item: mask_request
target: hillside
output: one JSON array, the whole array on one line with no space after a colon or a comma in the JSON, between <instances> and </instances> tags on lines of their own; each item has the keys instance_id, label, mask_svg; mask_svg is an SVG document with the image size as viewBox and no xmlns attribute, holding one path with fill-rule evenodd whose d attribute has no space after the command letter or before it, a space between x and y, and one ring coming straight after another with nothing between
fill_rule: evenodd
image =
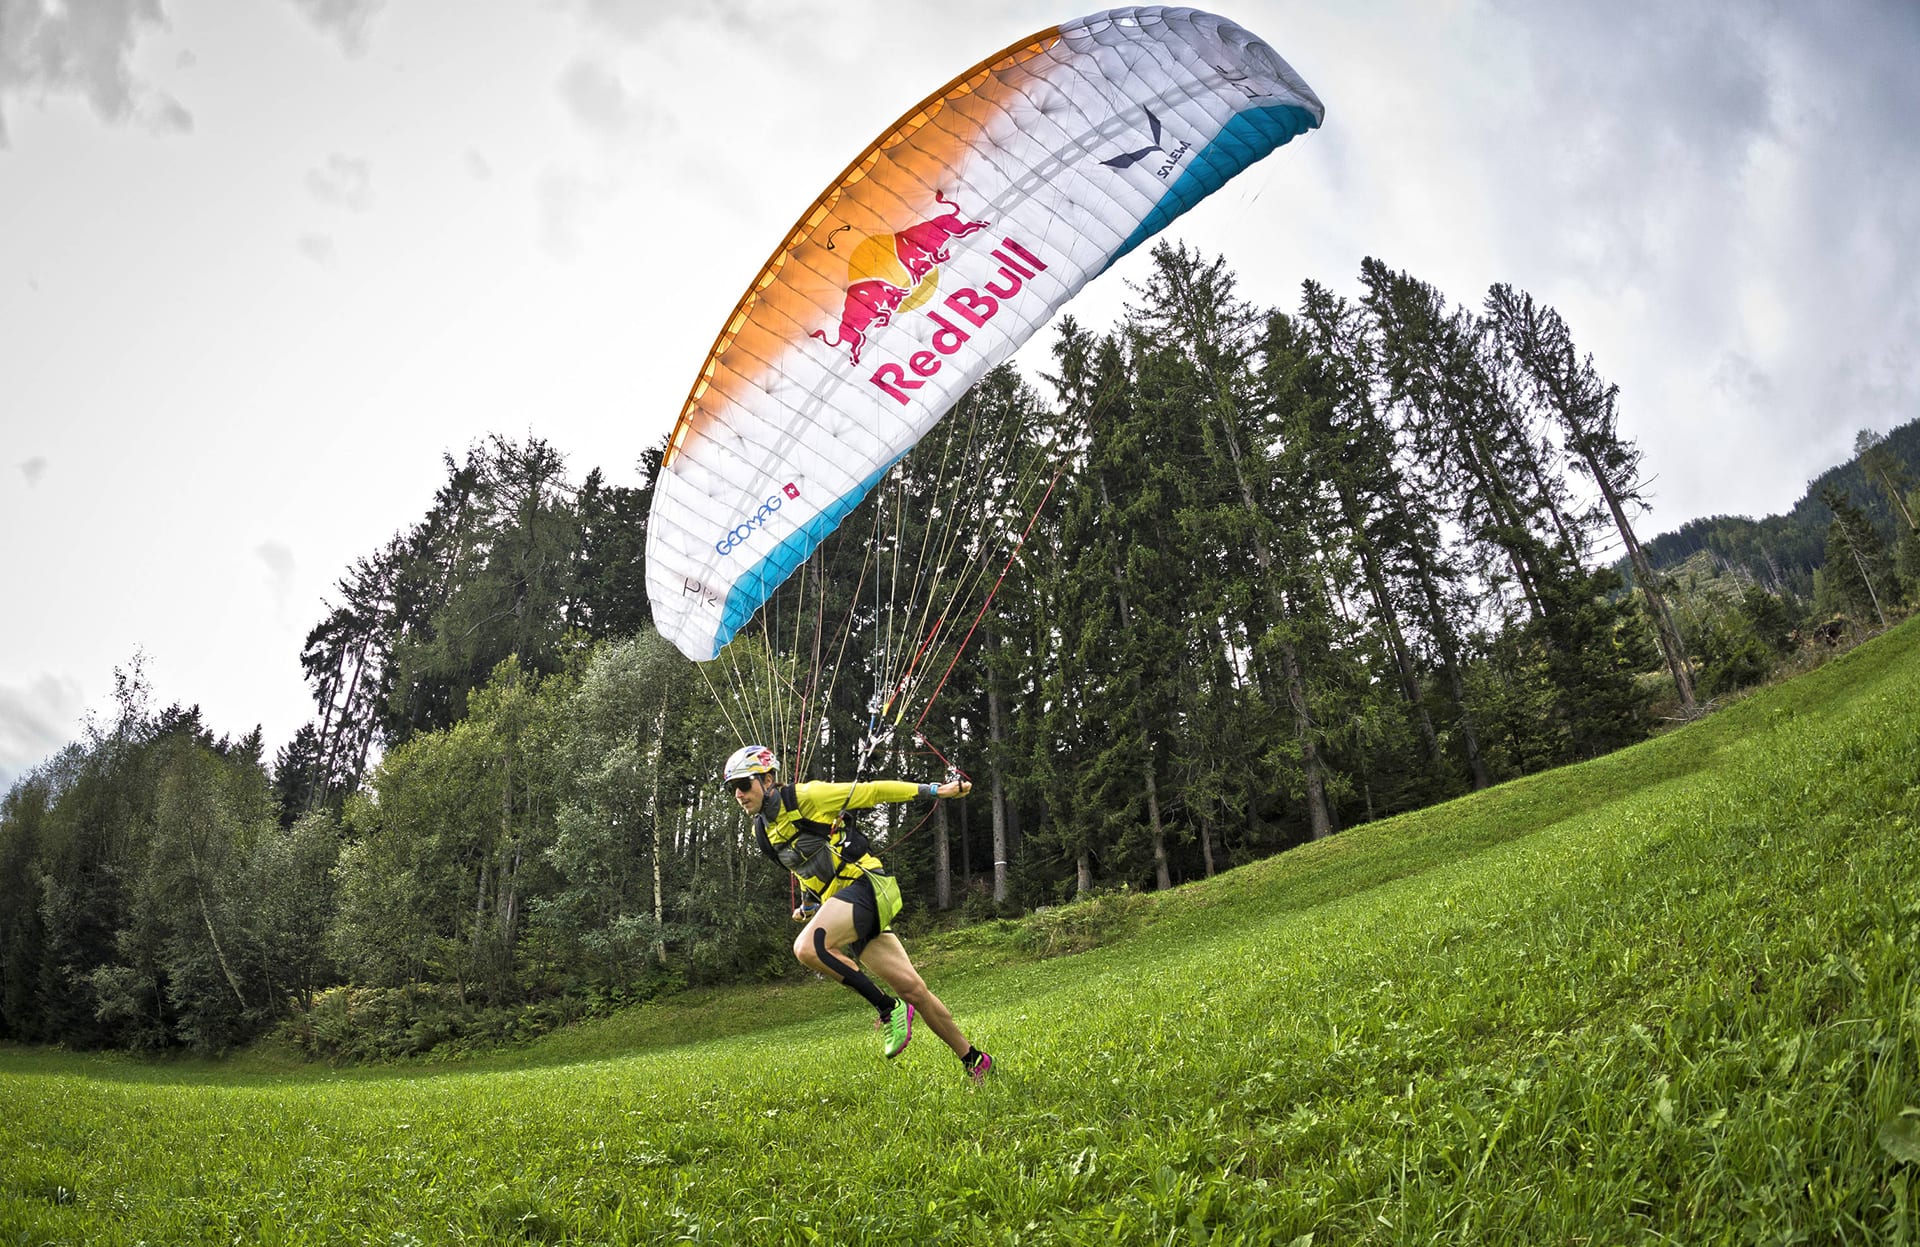
<instances>
[{"instance_id":1,"label":"hillside","mask_svg":"<svg viewBox=\"0 0 1920 1247\"><path fill-rule=\"evenodd\" d=\"M1804 494L1787 513L1755 519L1743 516L1714 516L1698 519L1644 542L1648 556L1657 569L1670 570L1702 551L1709 551L1724 564L1740 568L1774 592L1787 589L1802 596L1811 596L1813 572L1824 564L1826 533L1833 515L1821 498L1825 489L1834 488L1860 506L1890 543L1896 538L1898 518L1884 491L1869 481L1857 458L1828 469L1810 481ZM1910 481L1920 482L1920 419L1888 432L1884 445L1905 470Z\"/></svg>"},{"instance_id":2,"label":"hillside","mask_svg":"<svg viewBox=\"0 0 1920 1247\"><path fill-rule=\"evenodd\" d=\"M996 1079L975 1092L930 1034L886 1065L856 1001L823 983L700 993L555 1036L528 1053L465 1067L282 1073L0 1052L0 1241L117 1243L559 1241L1170 1243L1900 1241L1920 1218L1920 1018L1912 989L1920 966L1920 624L1910 623L1832 663L1658 740L1340 835L1166 895L1114 896L954 934L922 950L927 977L1000 1063Z\"/></svg>"}]
</instances>

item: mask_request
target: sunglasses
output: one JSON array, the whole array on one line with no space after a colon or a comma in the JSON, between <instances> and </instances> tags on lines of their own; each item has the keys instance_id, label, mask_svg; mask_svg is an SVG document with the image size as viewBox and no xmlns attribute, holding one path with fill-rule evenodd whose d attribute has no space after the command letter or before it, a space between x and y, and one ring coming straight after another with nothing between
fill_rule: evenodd
<instances>
[{"instance_id":1,"label":"sunglasses","mask_svg":"<svg viewBox=\"0 0 1920 1247\"><path fill-rule=\"evenodd\" d=\"M755 781L753 777L743 777L727 781L726 786L729 790L735 793L744 793L754 787Z\"/></svg>"}]
</instances>

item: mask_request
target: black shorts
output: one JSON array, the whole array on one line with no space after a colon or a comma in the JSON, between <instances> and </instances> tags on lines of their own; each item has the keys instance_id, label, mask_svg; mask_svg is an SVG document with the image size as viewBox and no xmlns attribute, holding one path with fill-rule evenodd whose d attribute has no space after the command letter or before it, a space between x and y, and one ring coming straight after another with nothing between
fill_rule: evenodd
<instances>
[{"instance_id":1,"label":"black shorts","mask_svg":"<svg viewBox=\"0 0 1920 1247\"><path fill-rule=\"evenodd\" d=\"M855 938L848 946L848 951L856 960L861 957L867 945L880 934L890 929L891 922L901 908L901 898L897 882L890 875L869 870L834 893L835 899L844 899L852 905L854 912Z\"/></svg>"}]
</instances>

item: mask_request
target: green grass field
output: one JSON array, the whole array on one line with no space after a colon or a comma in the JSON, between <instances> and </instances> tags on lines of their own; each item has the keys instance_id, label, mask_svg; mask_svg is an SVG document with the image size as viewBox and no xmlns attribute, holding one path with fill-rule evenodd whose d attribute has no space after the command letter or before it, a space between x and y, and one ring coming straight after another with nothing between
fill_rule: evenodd
<instances>
[{"instance_id":1,"label":"green grass field","mask_svg":"<svg viewBox=\"0 0 1920 1247\"><path fill-rule=\"evenodd\" d=\"M588 1242L939 1243L1909 1243L1920 1233L1920 626L1913 622L1827 666L1670 735L1606 758L1361 829L1166 896L1114 897L926 941L917 951L930 981L1000 1065L978 1092L929 1031L895 1064L882 1061L865 1006L823 982L695 993L553 1036L529 1051L453 1067L340 1071L271 1067L263 1055L223 1066L162 1065L17 1051L0 1053L0 1242L34 1244Z\"/></svg>"}]
</instances>

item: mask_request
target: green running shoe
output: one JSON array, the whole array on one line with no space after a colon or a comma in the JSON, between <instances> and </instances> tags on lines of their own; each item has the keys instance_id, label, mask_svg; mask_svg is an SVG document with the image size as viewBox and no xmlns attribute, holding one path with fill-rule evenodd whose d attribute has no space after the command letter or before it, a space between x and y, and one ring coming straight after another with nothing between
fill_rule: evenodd
<instances>
[{"instance_id":1,"label":"green running shoe","mask_svg":"<svg viewBox=\"0 0 1920 1247\"><path fill-rule=\"evenodd\" d=\"M883 1022L885 1055L889 1060L897 1057L907 1046L912 1036L912 1025L915 1014L911 1004L898 1000L894 1009Z\"/></svg>"}]
</instances>

